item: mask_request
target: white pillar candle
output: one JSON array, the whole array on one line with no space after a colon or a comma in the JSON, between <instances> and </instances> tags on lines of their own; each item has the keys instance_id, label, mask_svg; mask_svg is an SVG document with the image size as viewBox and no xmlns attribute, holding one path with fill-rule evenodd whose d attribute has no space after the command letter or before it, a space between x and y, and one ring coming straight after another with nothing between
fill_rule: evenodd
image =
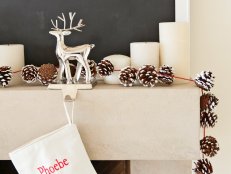
<instances>
[{"instance_id":1,"label":"white pillar candle","mask_svg":"<svg viewBox=\"0 0 231 174\"><path fill-rule=\"evenodd\" d=\"M24 46L19 44L11 44L9 45L0 45L0 66L10 66L12 69L12 71L17 71L21 70L24 65L25 65L24 54ZM20 72L18 73L13 74L12 79L10 83L10 85L17 85L22 83L21 77L21 73Z\"/></svg>"},{"instance_id":2,"label":"white pillar candle","mask_svg":"<svg viewBox=\"0 0 231 174\"><path fill-rule=\"evenodd\" d=\"M119 77L118 78L121 69L122 69L128 66L131 66L131 58L127 56L121 55L112 55L104 58L105 60L109 60L114 66L114 72L109 76L104 77L104 82L107 84L120 84Z\"/></svg>"},{"instance_id":3,"label":"white pillar candle","mask_svg":"<svg viewBox=\"0 0 231 174\"><path fill-rule=\"evenodd\" d=\"M160 63L161 65L165 65L172 66L174 69L175 75L178 76L186 78L190 78L190 40L189 23L183 22L170 22L166 23L161 23L159 24L160 36ZM184 81L180 81L176 79L175 82L178 83L184 83Z\"/></svg>"},{"instance_id":4,"label":"white pillar candle","mask_svg":"<svg viewBox=\"0 0 231 174\"><path fill-rule=\"evenodd\" d=\"M139 68L144 65L148 65L147 64L155 66L157 68L159 68L159 43L155 42L134 42L136 43L131 43L130 46L131 62L131 66L138 69Z\"/></svg>"},{"instance_id":5,"label":"white pillar candle","mask_svg":"<svg viewBox=\"0 0 231 174\"><path fill-rule=\"evenodd\" d=\"M178 22L189 22L190 20L190 0L175 0L175 21Z\"/></svg>"}]
</instances>

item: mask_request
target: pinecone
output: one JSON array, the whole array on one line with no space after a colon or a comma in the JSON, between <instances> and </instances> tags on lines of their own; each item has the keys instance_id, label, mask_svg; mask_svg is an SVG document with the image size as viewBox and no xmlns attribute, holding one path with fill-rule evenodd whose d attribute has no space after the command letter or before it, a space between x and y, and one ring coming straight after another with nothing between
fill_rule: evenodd
<instances>
[{"instance_id":1,"label":"pinecone","mask_svg":"<svg viewBox=\"0 0 231 174\"><path fill-rule=\"evenodd\" d=\"M205 71L202 71L200 74L199 73L195 79L195 82L198 87L206 91L210 91L210 90L214 85L214 81L215 77L213 76L212 72L208 71L209 72Z\"/></svg>"},{"instance_id":2,"label":"pinecone","mask_svg":"<svg viewBox=\"0 0 231 174\"><path fill-rule=\"evenodd\" d=\"M218 105L219 101L219 99L217 97L210 93L206 93L208 94L203 94L200 98L200 106L201 110L207 110L207 109L211 111L212 110Z\"/></svg>"},{"instance_id":3,"label":"pinecone","mask_svg":"<svg viewBox=\"0 0 231 174\"><path fill-rule=\"evenodd\" d=\"M53 82L56 78L58 74L56 67L52 64L44 64L39 68L38 73L38 79L43 85L47 85Z\"/></svg>"},{"instance_id":4,"label":"pinecone","mask_svg":"<svg viewBox=\"0 0 231 174\"><path fill-rule=\"evenodd\" d=\"M127 67L125 68L120 71L119 78L121 84L126 87L130 87L133 86L134 82L135 83L137 76L137 69L129 67Z\"/></svg>"},{"instance_id":5,"label":"pinecone","mask_svg":"<svg viewBox=\"0 0 231 174\"><path fill-rule=\"evenodd\" d=\"M208 159L201 159L194 163L196 167L194 170L196 174L211 174L213 173L213 169L212 165L209 161Z\"/></svg>"},{"instance_id":6,"label":"pinecone","mask_svg":"<svg viewBox=\"0 0 231 174\"><path fill-rule=\"evenodd\" d=\"M4 87L8 86L9 82L11 81L12 75L11 67L7 66L4 66L0 67L0 84Z\"/></svg>"},{"instance_id":7,"label":"pinecone","mask_svg":"<svg viewBox=\"0 0 231 174\"><path fill-rule=\"evenodd\" d=\"M112 63L108 60L101 60L100 64L99 62L98 65L98 71L101 76L107 76L111 75L114 70L114 67Z\"/></svg>"},{"instance_id":8,"label":"pinecone","mask_svg":"<svg viewBox=\"0 0 231 174\"><path fill-rule=\"evenodd\" d=\"M28 83L32 83L36 81L37 79L38 72L37 68L33 65L27 65L23 67L21 72L21 76L23 80L24 81Z\"/></svg>"},{"instance_id":9,"label":"pinecone","mask_svg":"<svg viewBox=\"0 0 231 174\"><path fill-rule=\"evenodd\" d=\"M158 82L158 77L155 67L151 65L145 65L141 67L138 71L138 79L141 84L146 87L154 87Z\"/></svg>"},{"instance_id":10,"label":"pinecone","mask_svg":"<svg viewBox=\"0 0 231 174\"><path fill-rule=\"evenodd\" d=\"M217 122L218 117L217 116L217 115L212 112L208 110L204 110L202 111L201 112L200 121L201 127L205 128L206 126L206 128L209 127L213 128Z\"/></svg>"},{"instance_id":11,"label":"pinecone","mask_svg":"<svg viewBox=\"0 0 231 174\"><path fill-rule=\"evenodd\" d=\"M94 60L88 60L88 62L90 69L91 73L91 77L94 77L92 78L96 77L97 73L97 69L96 68L97 66ZM86 77L86 72L84 68L85 67L82 67L81 74L83 77Z\"/></svg>"},{"instance_id":12,"label":"pinecone","mask_svg":"<svg viewBox=\"0 0 231 174\"><path fill-rule=\"evenodd\" d=\"M168 66L167 66L163 65L165 66L160 67L158 74L158 79L160 83L161 81L161 83L169 85L173 83L174 78L173 77L174 73L173 75L173 68Z\"/></svg>"},{"instance_id":13,"label":"pinecone","mask_svg":"<svg viewBox=\"0 0 231 174\"><path fill-rule=\"evenodd\" d=\"M215 156L220 149L217 141L214 137L210 136L208 136L204 137L201 141L200 139L200 148L203 154L207 156L211 157Z\"/></svg>"}]
</instances>

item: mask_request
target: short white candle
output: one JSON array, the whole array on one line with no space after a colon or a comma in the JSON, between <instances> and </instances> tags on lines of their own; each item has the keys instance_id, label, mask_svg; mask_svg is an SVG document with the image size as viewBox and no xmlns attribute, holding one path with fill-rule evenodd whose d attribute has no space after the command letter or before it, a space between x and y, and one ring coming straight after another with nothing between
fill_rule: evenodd
<instances>
[{"instance_id":1,"label":"short white candle","mask_svg":"<svg viewBox=\"0 0 231 174\"><path fill-rule=\"evenodd\" d=\"M104 82L107 84L120 84L119 78L118 77L121 69L125 68L126 67L131 65L131 61L130 57L122 55L112 55L104 58L105 60L109 60L114 66L114 72L109 76L104 77Z\"/></svg>"},{"instance_id":2,"label":"short white candle","mask_svg":"<svg viewBox=\"0 0 231 174\"><path fill-rule=\"evenodd\" d=\"M24 65L25 65L24 54L24 46L19 44L10 44L8 45L0 45L0 66L10 66L12 69L12 71L17 71L21 70ZM17 85L22 83L21 77L21 73L20 72L18 73L13 74L12 79L10 83L10 85Z\"/></svg>"},{"instance_id":3,"label":"short white candle","mask_svg":"<svg viewBox=\"0 0 231 174\"><path fill-rule=\"evenodd\" d=\"M173 67L175 72L175 75L178 76L186 78L190 78L190 40L189 23L185 22L170 22L166 23L161 23L159 24L160 30L160 61L161 65L168 65ZM185 83L185 81L181 81L176 79L175 82L178 83Z\"/></svg>"},{"instance_id":4,"label":"short white candle","mask_svg":"<svg viewBox=\"0 0 231 174\"><path fill-rule=\"evenodd\" d=\"M130 46L131 62L131 66L138 69L139 68L144 65L148 65L147 64L155 66L157 68L159 68L159 43L155 42L134 42L136 43L131 43Z\"/></svg>"}]
</instances>

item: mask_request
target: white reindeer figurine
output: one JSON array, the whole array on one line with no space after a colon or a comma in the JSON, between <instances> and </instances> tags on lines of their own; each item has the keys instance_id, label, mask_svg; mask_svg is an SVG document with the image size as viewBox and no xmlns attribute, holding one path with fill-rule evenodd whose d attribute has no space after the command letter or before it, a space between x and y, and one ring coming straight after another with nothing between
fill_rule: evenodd
<instances>
[{"instance_id":1,"label":"white reindeer figurine","mask_svg":"<svg viewBox=\"0 0 231 174\"><path fill-rule=\"evenodd\" d=\"M73 27L72 24L73 24L73 20L76 14L71 12L69 14L70 21L70 25L69 28L66 28L66 20L64 15L62 12L62 17L58 16L58 19L59 19L64 22L63 23L63 27L61 30L58 25L58 20L57 21L56 19L55 24L53 20L51 20L53 26L52 31L48 32L52 35L56 36L57 40L56 53L59 63L59 78L57 82L62 83L64 75L64 71L65 72L66 84L75 83L79 81L82 67L84 67L84 68L86 72L86 83L90 83L91 75L91 73L87 59L89 54L91 50L96 45L92 44L85 44L80 46L70 47L66 46L64 40L64 36L70 35L72 30L77 31L81 31L80 28L86 26L81 22L84 20L80 19L77 25ZM73 80L71 74L69 64L69 60L77 60L78 64L76 69L75 80Z\"/></svg>"}]
</instances>

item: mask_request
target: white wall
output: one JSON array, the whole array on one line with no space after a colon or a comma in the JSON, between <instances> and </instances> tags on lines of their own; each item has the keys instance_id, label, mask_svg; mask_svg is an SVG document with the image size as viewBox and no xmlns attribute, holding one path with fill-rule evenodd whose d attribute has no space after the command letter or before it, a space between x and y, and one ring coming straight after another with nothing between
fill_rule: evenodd
<instances>
[{"instance_id":1,"label":"white wall","mask_svg":"<svg viewBox=\"0 0 231 174\"><path fill-rule=\"evenodd\" d=\"M191 0L191 65L192 75L203 70L209 70L213 71L216 76L216 80L215 87L212 91L220 98L220 103L217 109L217 113L219 117L218 123L215 128L208 131L208 134L215 136L218 140L220 144L221 150L217 156L211 160L214 165L214 174L224 174L230 173L231 145L231 94L230 90L231 82L231 0Z\"/></svg>"}]
</instances>

